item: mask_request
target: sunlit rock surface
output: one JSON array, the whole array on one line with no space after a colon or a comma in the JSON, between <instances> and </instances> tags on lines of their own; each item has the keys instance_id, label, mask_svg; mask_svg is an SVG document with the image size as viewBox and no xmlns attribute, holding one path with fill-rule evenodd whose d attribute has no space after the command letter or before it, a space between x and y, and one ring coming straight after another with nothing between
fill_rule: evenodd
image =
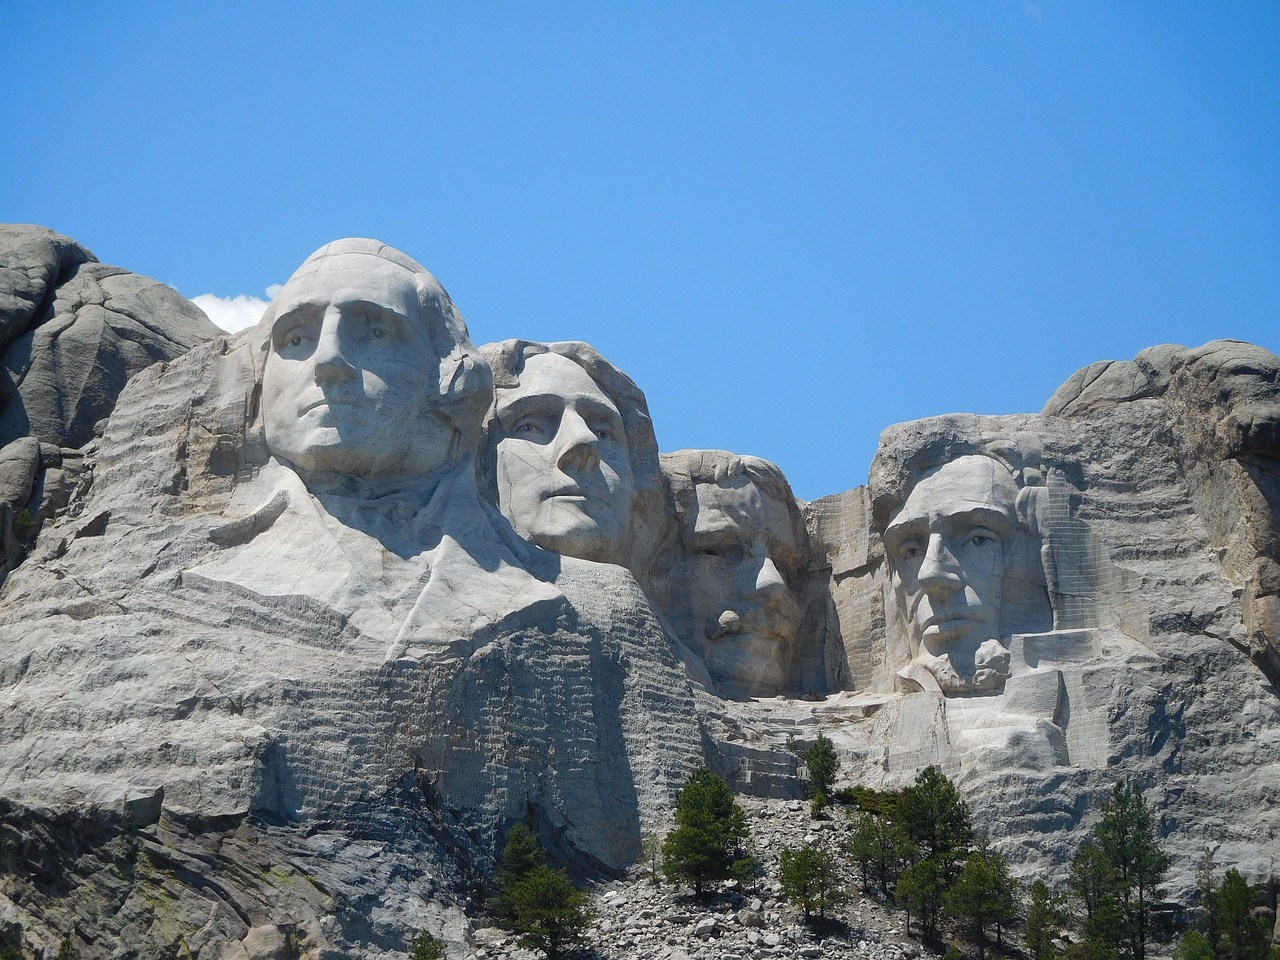
<instances>
[{"instance_id":1,"label":"sunlit rock surface","mask_svg":"<svg viewBox=\"0 0 1280 960\"><path fill-rule=\"evenodd\" d=\"M1167 890L1185 897L1202 845L1255 882L1268 878L1280 816L1280 712L1276 693L1278 358L1246 343L1154 347L1130 362L1097 364L1070 378L1037 416L942 416L886 428L866 486L799 504L774 464L719 450L658 456L641 390L587 345L506 342L477 351L445 290L416 262L374 241L346 240L321 249L301 267L257 329L214 339L173 292L141 294L126 322L162 331L172 353L102 396L100 436L73 433L90 412L59 421L54 439L25 433L0 447L0 502L10 531L24 508L39 520L7 544L0 604L0 936L48 952L70 933L87 956L403 957L416 931L429 930L466 955L502 836L516 820L532 825L554 857L583 879L615 876L640 855L642 836L666 830L684 776L706 763L749 796L793 799L802 793L794 751L827 732L844 762L840 782L900 787L931 763L956 778L978 821L1023 875L1057 878L1115 780L1130 777L1146 790L1175 863ZM67 239L37 232L0 295L4 336L19 341L93 262ZM95 396L90 376L65 397Z\"/></svg>"}]
</instances>

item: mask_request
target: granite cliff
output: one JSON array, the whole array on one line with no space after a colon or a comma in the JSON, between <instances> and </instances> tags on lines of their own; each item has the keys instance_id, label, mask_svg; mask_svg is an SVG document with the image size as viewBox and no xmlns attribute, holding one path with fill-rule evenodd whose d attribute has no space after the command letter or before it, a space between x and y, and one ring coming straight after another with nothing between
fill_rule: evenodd
<instances>
[{"instance_id":1,"label":"granite cliff","mask_svg":"<svg viewBox=\"0 0 1280 960\"><path fill-rule=\"evenodd\" d=\"M896 787L934 763L956 778L980 823L1023 874L1059 875L1112 783L1123 776L1145 787L1175 862L1168 895L1186 897L1204 844L1253 880L1268 880L1280 816L1280 607L1280 359L1260 348L1224 340L1193 349L1165 346L1078 372L1034 416L945 415L885 429L867 486L801 504L773 463L717 450L659 454L642 389L586 344L509 341L475 348L449 295L421 265L373 240L338 240L307 258L257 328L226 338L171 289L98 264L74 242L34 227L0 230L0 336L7 348L0 481L8 577L0 594L0 931L29 950L50 950L70 934L89 957L401 957L420 928L466 952L504 831L521 820L581 879L617 878L639 857L643 835L665 829L684 776L705 763L746 796L788 800L800 791L792 747L824 732L835 741L849 782Z\"/></svg>"}]
</instances>

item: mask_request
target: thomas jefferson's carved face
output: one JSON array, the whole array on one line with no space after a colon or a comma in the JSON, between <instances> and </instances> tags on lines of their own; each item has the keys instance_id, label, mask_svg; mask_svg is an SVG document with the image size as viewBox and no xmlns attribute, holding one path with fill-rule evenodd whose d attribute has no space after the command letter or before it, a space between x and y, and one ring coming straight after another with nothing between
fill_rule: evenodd
<instances>
[{"instance_id":1,"label":"thomas jefferson's carved face","mask_svg":"<svg viewBox=\"0 0 1280 960\"><path fill-rule=\"evenodd\" d=\"M924 475L888 527L883 538L892 566L892 581L900 609L908 624L913 648L932 657L948 656L956 644L973 650L984 641L1000 637L1005 560L1018 532L1016 504L1019 489L1006 469L989 457L966 455Z\"/></svg>"},{"instance_id":2,"label":"thomas jefferson's carved face","mask_svg":"<svg viewBox=\"0 0 1280 960\"><path fill-rule=\"evenodd\" d=\"M784 693L790 674L791 658L802 610L782 574L797 563L798 545L787 506L764 493L747 476L736 476L720 482L696 485L696 512L687 519L683 538L690 619L684 631L723 691L730 697L770 696Z\"/></svg>"},{"instance_id":3,"label":"thomas jefferson's carved face","mask_svg":"<svg viewBox=\"0 0 1280 960\"><path fill-rule=\"evenodd\" d=\"M347 253L323 257L303 267L288 282L278 298L263 379L262 400L268 449L304 473L348 475L363 478L421 477L433 473L446 464L454 431L435 413L439 365L419 303L416 279L409 270L374 255Z\"/></svg>"},{"instance_id":4,"label":"thomas jefferson's carved face","mask_svg":"<svg viewBox=\"0 0 1280 960\"><path fill-rule=\"evenodd\" d=\"M499 508L523 537L544 548L567 556L619 564L624 556L635 492L623 420L616 406L579 364L557 354L537 354L526 359L518 387L497 391L496 416L502 433L495 452Z\"/></svg>"}]
</instances>

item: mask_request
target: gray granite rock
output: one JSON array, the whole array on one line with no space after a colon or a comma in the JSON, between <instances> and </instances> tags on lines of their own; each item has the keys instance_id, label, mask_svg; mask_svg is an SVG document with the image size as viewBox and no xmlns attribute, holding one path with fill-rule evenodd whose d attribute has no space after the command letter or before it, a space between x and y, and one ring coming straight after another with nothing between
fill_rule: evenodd
<instances>
[{"instance_id":1,"label":"gray granite rock","mask_svg":"<svg viewBox=\"0 0 1280 960\"><path fill-rule=\"evenodd\" d=\"M0 285L6 292L0 302L0 345L4 350L4 370L0 385L0 446L27 435L58 446L79 447L91 437L94 425L110 412L116 396L130 377L155 362L172 359L220 333L199 309L164 284L97 262L91 253L68 239L39 227L7 225L0 228Z\"/></svg>"},{"instance_id":2,"label":"gray granite rock","mask_svg":"<svg viewBox=\"0 0 1280 960\"><path fill-rule=\"evenodd\" d=\"M0 496L4 563L0 575L21 561L26 546L46 519L65 506L81 474L63 474L61 450L75 451L93 438L95 426L110 413L128 378L156 362L171 360L219 333L199 309L164 284L100 263L84 246L40 226L0 224L0 465ZM30 471L32 443L38 442L45 452Z\"/></svg>"},{"instance_id":3,"label":"gray granite rock","mask_svg":"<svg viewBox=\"0 0 1280 960\"><path fill-rule=\"evenodd\" d=\"M418 263L371 240L338 241L307 259L257 329L185 349L208 332L160 286L100 265L65 237L12 230L0 324L15 396L40 424L0 447L0 501L8 575L0 600L0 928L49 953L70 932L87 956L402 958L419 929L441 936L454 956L531 957L483 919L478 902L507 828L528 822L557 860L596 885L596 945L601 957L919 956L872 897L853 902L839 935L815 936L780 898L777 858L788 845L842 842L844 821L811 821L796 753L825 732L843 760L839 785L902 786L931 763L955 777L978 821L1022 876L1056 879L1117 778L1143 786L1175 863L1167 893L1186 896L1201 845L1257 881L1270 872L1268 841L1280 833L1280 712L1276 623L1280 616L1280 360L1244 343L1152 347L1130 362L1095 364L1070 378L1040 415L937 417L885 429L867 486L803 505L770 463L711 450L664 457L667 502L658 505L656 453L638 389L584 344L539 345L502 401L449 296ZM766 874L752 886L726 885L708 905L621 875L671 822L673 799L688 771L706 762L744 795ZM532 491L575 501L554 517L519 499ZM542 404L537 423L517 409L532 397ZM492 461L475 468L481 437Z\"/></svg>"}]
</instances>

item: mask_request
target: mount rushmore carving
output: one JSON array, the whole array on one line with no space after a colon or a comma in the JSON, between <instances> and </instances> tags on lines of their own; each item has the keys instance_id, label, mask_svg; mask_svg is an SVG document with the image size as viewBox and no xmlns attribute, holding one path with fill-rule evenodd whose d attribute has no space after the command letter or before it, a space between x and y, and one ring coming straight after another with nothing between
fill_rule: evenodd
<instances>
[{"instance_id":1,"label":"mount rushmore carving","mask_svg":"<svg viewBox=\"0 0 1280 960\"><path fill-rule=\"evenodd\" d=\"M886 429L867 486L809 503L797 502L777 465L715 449L660 454L642 389L586 343L509 340L476 348L444 287L412 258L372 240L337 240L301 264L255 329L218 337L176 295L154 296L147 324L177 346L136 369L96 436L63 426L10 438L0 453L8 574L0 599L0 825L30 839L28 861L4 865L0 917L43 943L73 910L109 956L194 923L210 954L260 928L290 929L324 956L403 949L406 926L464 940L466 903L513 821L529 822L556 857L591 875L617 874L639 855L642 835L663 828L685 775L707 764L744 792L790 796L797 783L791 736L830 735L853 782L895 786L932 763L954 775L980 819L1015 864L1066 863L1071 837L1119 775L1142 783L1170 825L1169 844L1189 865L1204 841L1255 873L1267 869L1257 843L1280 829L1273 793L1280 776L1280 606L1280 359L1236 341L1147 350L1132 362L1095 365L1070 378L1039 415L936 417ZM65 237L8 227L6 324L20 302L35 336L4 355L11 382L43 363L37 345L87 261L30 252L68 249ZM258 877L198 851L239 841L269 865ZM57 891L110 874L129 909ZM163 876L145 881L122 865L141 848ZM144 882L163 886L168 907L138 898ZM291 893L270 878L277 868L302 878ZM5 394L7 423L27 395ZM80 460L75 485L54 473ZM63 886L38 884L33 863Z\"/></svg>"}]
</instances>

